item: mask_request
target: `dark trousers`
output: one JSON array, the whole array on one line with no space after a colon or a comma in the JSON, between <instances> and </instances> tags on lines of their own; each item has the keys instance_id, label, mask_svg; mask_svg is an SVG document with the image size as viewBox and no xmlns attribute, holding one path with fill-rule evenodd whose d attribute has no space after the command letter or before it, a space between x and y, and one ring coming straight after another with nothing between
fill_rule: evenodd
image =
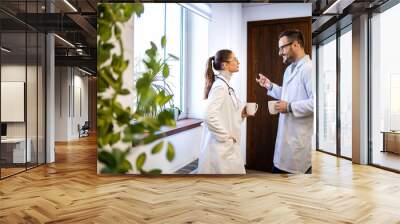
<instances>
[{"instance_id":1,"label":"dark trousers","mask_svg":"<svg viewBox=\"0 0 400 224\"><path fill-rule=\"evenodd\" d=\"M274 166L273 167L272 173L279 174L290 174L292 173L282 170L281 170L278 168ZM304 173L307 174L311 174L312 172L312 166Z\"/></svg>"}]
</instances>

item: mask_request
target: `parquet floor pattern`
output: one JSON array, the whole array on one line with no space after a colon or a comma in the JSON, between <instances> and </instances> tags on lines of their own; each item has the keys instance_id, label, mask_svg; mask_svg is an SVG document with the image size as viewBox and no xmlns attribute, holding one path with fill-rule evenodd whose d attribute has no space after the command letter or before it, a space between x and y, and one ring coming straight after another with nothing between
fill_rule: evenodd
<instances>
[{"instance_id":1,"label":"parquet floor pattern","mask_svg":"<svg viewBox=\"0 0 400 224\"><path fill-rule=\"evenodd\" d=\"M368 166L355 165L348 161L318 152L313 153L313 175L277 175L254 172L248 175L212 176L165 176L156 178L133 176L97 176L96 171L96 137L82 138L83 140L56 145L56 163L43 166L0 181L0 223L119 223L211 223L215 224L236 223L366 223L376 224L400 223L400 175Z\"/></svg>"}]
</instances>

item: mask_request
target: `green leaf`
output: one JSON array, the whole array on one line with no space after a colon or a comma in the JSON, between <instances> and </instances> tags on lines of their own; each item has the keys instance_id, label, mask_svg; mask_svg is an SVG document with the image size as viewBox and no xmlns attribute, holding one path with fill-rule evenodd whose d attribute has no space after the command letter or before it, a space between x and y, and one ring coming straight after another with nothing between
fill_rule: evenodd
<instances>
[{"instance_id":1,"label":"green leaf","mask_svg":"<svg viewBox=\"0 0 400 224\"><path fill-rule=\"evenodd\" d=\"M125 110L120 110L122 111L117 112L117 116L116 119L119 126L122 126L128 124L131 120L131 113Z\"/></svg>"},{"instance_id":2,"label":"green leaf","mask_svg":"<svg viewBox=\"0 0 400 224\"><path fill-rule=\"evenodd\" d=\"M97 84L98 92L101 93L105 92L108 86L104 79L100 77L102 76L100 74L99 77L97 80Z\"/></svg>"},{"instance_id":3,"label":"green leaf","mask_svg":"<svg viewBox=\"0 0 400 224\"><path fill-rule=\"evenodd\" d=\"M166 95L164 90L162 91L157 95L156 99L156 103L161 107L162 107L173 99L173 95Z\"/></svg>"},{"instance_id":4,"label":"green leaf","mask_svg":"<svg viewBox=\"0 0 400 224\"><path fill-rule=\"evenodd\" d=\"M151 152L152 154L156 154L160 152L162 150L164 142L161 142L159 143L153 147Z\"/></svg>"},{"instance_id":5,"label":"green leaf","mask_svg":"<svg viewBox=\"0 0 400 224\"><path fill-rule=\"evenodd\" d=\"M157 47L155 43L152 41L150 41L151 47L151 49L155 50L156 51L157 51Z\"/></svg>"},{"instance_id":6,"label":"green leaf","mask_svg":"<svg viewBox=\"0 0 400 224\"><path fill-rule=\"evenodd\" d=\"M112 168L107 167L103 167L100 172L101 173L114 173L114 170L110 169Z\"/></svg>"},{"instance_id":7,"label":"green leaf","mask_svg":"<svg viewBox=\"0 0 400 224\"><path fill-rule=\"evenodd\" d=\"M142 3L134 3L133 5L133 9L137 16L140 17L141 15L144 11L144 7Z\"/></svg>"},{"instance_id":8,"label":"green leaf","mask_svg":"<svg viewBox=\"0 0 400 224\"><path fill-rule=\"evenodd\" d=\"M146 55L150 58L154 58L155 57L157 53L156 49L151 48L149 49L148 49L145 51Z\"/></svg>"},{"instance_id":9,"label":"green leaf","mask_svg":"<svg viewBox=\"0 0 400 224\"><path fill-rule=\"evenodd\" d=\"M142 153L137 157L136 162L136 166L137 170L142 170L144 164L146 160L146 154L144 153Z\"/></svg>"},{"instance_id":10,"label":"green leaf","mask_svg":"<svg viewBox=\"0 0 400 224\"><path fill-rule=\"evenodd\" d=\"M173 145L170 143L168 143L167 151L166 156L168 160L169 161L171 162L174 158L175 157L175 153Z\"/></svg>"},{"instance_id":11,"label":"green leaf","mask_svg":"<svg viewBox=\"0 0 400 224\"><path fill-rule=\"evenodd\" d=\"M143 140L143 144L148 144L153 142L161 138L163 136L157 135L152 134L150 135L149 136L144 138Z\"/></svg>"},{"instance_id":12,"label":"green leaf","mask_svg":"<svg viewBox=\"0 0 400 224\"><path fill-rule=\"evenodd\" d=\"M168 110L164 110L159 113L158 117L157 117L161 125L175 126L176 125L176 121L174 119L174 113L172 111Z\"/></svg>"},{"instance_id":13,"label":"green leaf","mask_svg":"<svg viewBox=\"0 0 400 224\"><path fill-rule=\"evenodd\" d=\"M134 4L124 4L124 20L122 21L128 21L131 17L135 9L134 6Z\"/></svg>"},{"instance_id":14,"label":"green leaf","mask_svg":"<svg viewBox=\"0 0 400 224\"><path fill-rule=\"evenodd\" d=\"M153 169L147 172L147 173L151 175L159 175L163 172L159 169Z\"/></svg>"},{"instance_id":15,"label":"green leaf","mask_svg":"<svg viewBox=\"0 0 400 224\"><path fill-rule=\"evenodd\" d=\"M132 166L130 162L129 161L125 159L126 160L123 160L120 164L118 169L118 173L125 173L129 171L130 170L132 170Z\"/></svg>"},{"instance_id":16,"label":"green leaf","mask_svg":"<svg viewBox=\"0 0 400 224\"><path fill-rule=\"evenodd\" d=\"M108 41L111 37L112 35L111 31L111 27L105 26L100 26L99 28L100 40L104 42Z\"/></svg>"},{"instance_id":17,"label":"green leaf","mask_svg":"<svg viewBox=\"0 0 400 224\"><path fill-rule=\"evenodd\" d=\"M99 48L98 49L97 58L98 62L97 60L98 65L100 65L107 61L110 57L111 53L111 49L115 48L114 47L114 45L110 44L101 44Z\"/></svg>"},{"instance_id":18,"label":"green leaf","mask_svg":"<svg viewBox=\"0 0 400 224\"><path fill-rule=\"evenodd\" d=\"M163 67L163 77L166 78L169 76L169 68L168 64L165 64Z\"/></svg>"},{"instance_id":19,"label":"green leaf","mask_svg":"<svg viewBox=\"0 0 400 224\"><path fill-rule=\"evenodd\" d=\"M142 120L142 122L147 130L150 130L154 132L155 131L159 130L160 126L160 125L157 119L152 117L144 117Z\"/></svg>"},{"instance_id":20,"label":"green leaf","mask_svg":"<svg viewBox=\"0 0 400 224\"><path fill-rule=\"evenodd\" d=\"M108 167L111 168L115 168L117 164L115 157L109 152L104 150L98 153L98 160L104 164Z\"/></svg>"},{"instance_id":21,"label":"green leaf","mask_svg":"<svg viewBox=\"0 0 400 224\"><path fill-rule=\"evenodd\" d=\"M116 144L120 139L120 133L118 132L119 133L110 134L110 139L109 144L112 145Z\"/></svg>"},{"instance_id":22,"label":"green leaf","mask_svg":"<svg viewBox=\"0 0 400 224\"><path fill-rule=\"evenodd\" d=\"M115 25L114 30L114 34L117 38L121 37L121 30L118 25Z\"/></svg>"},{"instance_id":23,"label":"green leaf","mask_svg":"<svg viewBox=\"0 0 400 224\"><path fill-rule=\"evenodd\" d=\"M162 48L165 48L166 46L166 42L167 42L165 34L161 39L161 44Z\"/></svg>"},{"instance_id":24,"label":"green leaf","mask_svg":"<svg viewBox=\"0 0 400 224\"><path fill-rule=\"evenodd\" d=\"M121 89L119 92L120 95L126 95L130 94L130 93L129 89Z\"/></svg>"}]
</instances>

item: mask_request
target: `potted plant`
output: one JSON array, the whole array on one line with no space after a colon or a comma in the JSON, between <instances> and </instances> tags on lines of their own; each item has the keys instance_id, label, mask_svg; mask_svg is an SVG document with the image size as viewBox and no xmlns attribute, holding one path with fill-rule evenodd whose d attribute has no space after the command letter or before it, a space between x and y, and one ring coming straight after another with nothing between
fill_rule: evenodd
<instances>
[{"instance_id":1,"label":"potted plant","mask_svg":"<svg viewBox=\"0 0 400 224\"><path fill-rule=\"evenodd\" d=\"M141 80L150 83L150 88L147 93L141 95L137 95L135 102L138 112L154 117L155 117L162 111L168 108L173 108L172 100L174 96L173 92L167 80L170 71L168 63L171 60L179 60L179 58L172 54L168 54L168 57L166 59L162 59L158 53L158 48L154 42L150 42L150 48L145 52L146 58L138 60L137 66L139 67L141 62L145 65L146 71L142 72L139 72L134 76L138 78L135 81L137 90L140 91L142 83L138 80ZM144 97L148 96L146 94L153 95L160 95L154 99L159 103L149 106L145 106L147 105L144 101ZM166 42L166 38L164 35L161 39L161 46L162 50L165 50Z\"/></svg>"}]
</instances>

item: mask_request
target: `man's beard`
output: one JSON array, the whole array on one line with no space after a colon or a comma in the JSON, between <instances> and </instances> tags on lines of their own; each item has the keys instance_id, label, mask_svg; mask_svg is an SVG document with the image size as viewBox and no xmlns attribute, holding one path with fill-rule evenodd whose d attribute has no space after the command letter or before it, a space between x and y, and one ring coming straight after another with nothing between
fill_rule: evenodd
<instances>
[{"instance_id":1,"label":"man's beard","mask_svg":"<svg viewBox=\"0 0 400 224\"><path fill-rule=\"evenodd\" d=\"M292 64L290 63L294 62L293 58L288 55L286 55L286 60L284 57L283 59L283 63L287 65Z\"/></svg>"}]
</instances>

